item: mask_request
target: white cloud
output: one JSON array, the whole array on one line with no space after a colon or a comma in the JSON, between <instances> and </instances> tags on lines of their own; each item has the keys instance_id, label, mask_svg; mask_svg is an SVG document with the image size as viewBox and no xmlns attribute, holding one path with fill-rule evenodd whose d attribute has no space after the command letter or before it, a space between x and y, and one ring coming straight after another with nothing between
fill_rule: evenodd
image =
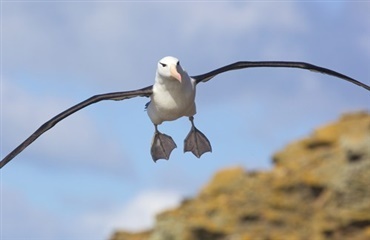
<instances>
[{"instance_id":1,"label":"white cloud","mask_svg":"<svg viewBox=\"0 0 370 240\"><path fill-rule=\"evenodd\" d=\"M123 229L129 231L136 231L145 230L153 226L156 214L168 209L176 207L180 203L181 195L177 192L169 190L143 190L134 197L128 200L126 204L122 206L118 206L108 211L92 213L83 217L82 222L87 229L94 229L107 236L112 234L113 230Z\"/></svg>"},{"instance_id":2,"label":"white cloud","mask_svg":"<svg viewBox=\"0 0 370 240\"><path fill-rule=\"evenodd\" d=\"M39 4L32 3L12 5L7 4L3 11L3 35L4 59L7 59L4 70L16 68L22 63L23 71L32 71L50 73L50 81L60 81L52 75L61 74L73 74L79 76L81 82L87 83L91 88L95 83L100 89L118 87L133 88L152 81L155 64L146 66L147 73L137 72L145 62L152 63L164 55L171 54L184 55L189 52L189 48L198 45L203 47L194 51L193 55L199 55L198 50L206 55L223 59L235 55L235 44L245 40L246 50L250 53L251 46L261 41L266 42L270 35L261 35L260 32L277 32L301 34L306 32L309 27L308 23L297 4L293 2L275 3L276 8L271 7L271 3L257 3L201 2L199 3L91 3ZM76 80L66 77L63 81L71 82ZM275 45L283 40L275 39ZM32 4L32 11L29 10L29 4Z\"/></svg>"},{"instance_id":3,"label":"white cloud","mask_svg":"<svg viewBox=\"0 0 370 240\"><path fill-rule=\"evenodd\" d=\"M280 2L276 3L266 2L201 2L194 4L190 4L184 5L183 11L174 11L179 14L184 19L180 21L182 25L180 33L186 39L200 41L202 36L207 36L207 39L213 39L224 40L233 37L241 37L248 36L248 39L259 39L264 36L259 35L261 31L276 31L273 29L278 29L281 34L289 32L300 33L306 33L310 28L309 24L301 10L299 6L294 2ZM191 11L191 15L187 14Z\"/></svg>"},{"instance_id":4,"label":"white cloud","mask_svg":"<svg viewBox=\"0 0 370 240\"><path fill-rule=\"evenodd\" d=\"M66 77L62 80L69 84L77 79L81 82L91 86L95 84L106 86L121 86L122 81L119 77L122 73L122 66L130 66L130 58L128 53L132 46L133 35L137 28L129 19L132 15L128 4L108 3L37 3L32 2L28 3L4 3L2 28L3 60L3 70L11 72L21 70L25 73L48 76L48 83L60 81L60 76L74 75L74 78ZM126 69L125 79L134 71ZM132 87L136 85L127 80L126 87Z\"/></svg>"},{"instance_id":5,"label":"white cloud","mask_svg":"<svg viewBox=\"0 0 370 240\"><path fill-rule=\"evenodd\" d=\"M42 162L44 166L52 165L57 166L108 169L113 170L120 166L125 166L126 171L130 173L130 162L125 155L121 145L114 141L114 137L99 131L96 124L86 113L80 112L78 114L67 118L45 133L21 153L21 155L30 157L39 163ZM50 96L37 96L25 91L19 86L7 79L3 79L2 86L2 115L1 119L2 125L2 147L4 154L14 148L24 140L44 122L73 104L65 100Z\"/></svg>"}]
</instances>

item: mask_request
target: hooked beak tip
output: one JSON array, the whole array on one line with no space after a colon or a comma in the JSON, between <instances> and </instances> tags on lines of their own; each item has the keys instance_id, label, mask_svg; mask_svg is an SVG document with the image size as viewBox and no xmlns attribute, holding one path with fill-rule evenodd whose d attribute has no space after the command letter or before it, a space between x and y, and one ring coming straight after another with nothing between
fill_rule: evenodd
<instances>
[{"instance_id":1,"label":"hooked beak tip","mask_svg":"<svg viewBox=\"0 0 370 240\"><path fill-rule=\"evenodd\" d=\"M177 71L177 67L176 66L172 66L170 70L171 74L171 76L178 80L180 82L182 81L181 74Z\"/></svg>"}]
</instances>

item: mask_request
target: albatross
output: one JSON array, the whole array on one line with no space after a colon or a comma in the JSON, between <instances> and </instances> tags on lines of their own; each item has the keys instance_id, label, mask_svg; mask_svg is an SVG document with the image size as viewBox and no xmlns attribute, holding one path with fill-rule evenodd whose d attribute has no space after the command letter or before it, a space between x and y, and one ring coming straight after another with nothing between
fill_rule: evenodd
<instances>
[{"instance_id":1,"label":"albatross","mask_svg":"<svg viewBox=\"0 0 370 240\"><path fill-rule=\"evenodd\" d=\"M204 134L194 126L194 117L196 110L195 98L197 84L209 81L217 75L229 71L248 68L266 67L285 68L296 68L308 70L325 74L350 82L370 91L370 86L336 71L304 62L286 61L240 61L216 69L201 75L191 76L182 68L178 59L174 57L168 56L163 58L158 62L155 80L154 84L143 88L131 91L115 92L103 94L95 95L71 107L52 118L43 124L30 136L0 161L0 169L4 166L40 136L59 122L74 113L92 104L105 100L114 100L119 101L136 97L149 97L150 101L145 106L149 117L154 126L154 134L151 147L151 156L155 163L159 159L164 159L168 160L173 149L177 146L171 137L158 131L158 126L166 121L172 121L182 117L188 117L191 124L191 129L184 141L184 152L192 152L196 157L200 158L202 154L213 151L210 142Z\"/></svg>"}]
</instances>

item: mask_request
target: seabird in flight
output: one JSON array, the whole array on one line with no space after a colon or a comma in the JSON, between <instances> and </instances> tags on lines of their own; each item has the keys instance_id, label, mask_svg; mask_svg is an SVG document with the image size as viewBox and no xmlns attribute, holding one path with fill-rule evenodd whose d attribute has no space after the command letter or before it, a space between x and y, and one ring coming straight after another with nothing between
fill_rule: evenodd
<instances>
[{"instance_id":1,"label":"seabird in flight","mask_svg":"<svg viewBox=\"0 0 370 240\"><path fill-rule=\"evenodd\" d=\"M93 96L81 102L62 112L43 124L30 136L3 159L0 163L0 169L21 152L41 135L62 120L72 114L92 104L105 100L123 100L135 97L150 97L150 101L146 106L149 117L153 123L155 130L151 148L151 154L154 161L161 159L169 159L172 150L177 146L170 136L159 132L158 127L162 122L175 120L184 116L188 117L191 123L191 128L189 133L184 141L184 152L190 151L198 158L204 153L212 151L211 144L204 134L195 127L194 122L194 115L196 114L195 97L197 84L208 81L217 75L229 71L247 68L266 67L293 68L299 68L330 75L350 82L366 89L370 92L370 86L356 80L347 76L332 70L303 62L285 61L242 61L233 63L222 67L204 74L190 77L187 72L183 70L178 59L174 57L165 57L158 62L156 76L154 85L148 86L137 90L102 94Z\"/></svg>"}]
</instances>

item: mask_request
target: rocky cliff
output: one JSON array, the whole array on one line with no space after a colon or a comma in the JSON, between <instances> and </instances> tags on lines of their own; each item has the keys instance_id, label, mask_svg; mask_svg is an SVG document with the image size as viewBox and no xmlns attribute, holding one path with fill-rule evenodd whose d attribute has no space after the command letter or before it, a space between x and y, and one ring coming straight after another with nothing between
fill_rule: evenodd
<instances>
[{"instance_id":1,"label":"rocky cliff","mask_svg":"<svg viewBox=\"0 0 370 240\"><path fill-rule=\"evenodd\" d=\"M270 171L260 171L248 172L241 168L232 168L219 171L195 198L184 200L177 209L167 211L158 215L153 230L137 234L118 232L113 235L111 240L257 240L295 240L321 240L328 239L339 240L343 239L360 240L370 239L370 115L366 113L346 114L339 121L320 128L313 132L311 136L288 145L285 149L275 154L273 158L274 166Z\"/></svg>"}]
</instances>

